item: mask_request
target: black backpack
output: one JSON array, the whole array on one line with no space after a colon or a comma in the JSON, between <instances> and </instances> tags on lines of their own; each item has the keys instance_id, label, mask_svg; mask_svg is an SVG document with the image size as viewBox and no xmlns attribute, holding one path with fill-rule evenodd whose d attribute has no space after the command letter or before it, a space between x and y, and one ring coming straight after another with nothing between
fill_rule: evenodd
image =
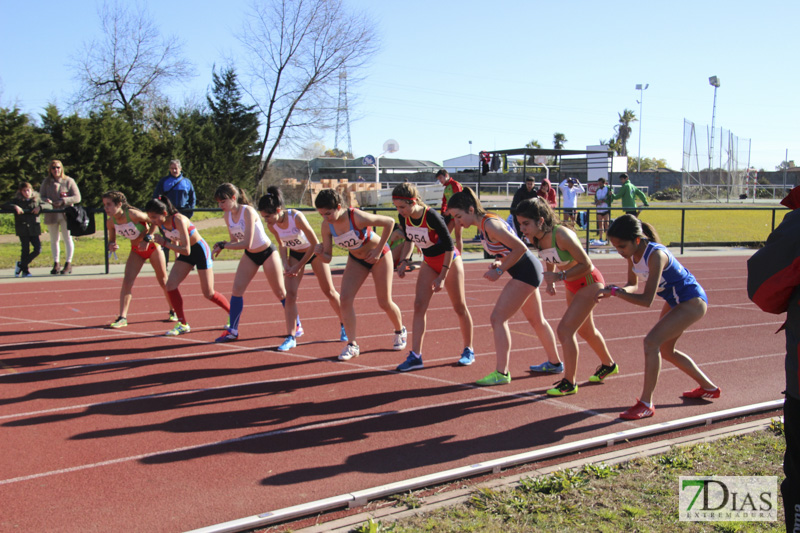
<instances>
[{"instance_id":1,"label":"black backpack","mask_svg":"<svg viewBox=\"0 0 800 533\"><path fill-rule=\"evenodd\" d=\"M96 230L95 225L95 220L93 212L88 211L80 205L74 205L65 207L65 214L67 221L67 226L69 231L72 236L82 236L94 234Z\"/></svg>"}]
</instances>

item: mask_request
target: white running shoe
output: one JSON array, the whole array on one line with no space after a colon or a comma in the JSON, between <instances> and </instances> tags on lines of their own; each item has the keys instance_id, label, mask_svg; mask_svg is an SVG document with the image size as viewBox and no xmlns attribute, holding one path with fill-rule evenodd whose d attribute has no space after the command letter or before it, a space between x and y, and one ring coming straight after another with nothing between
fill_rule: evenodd
<instances>
[{"instance_id":1,"label":"white running shoe","mask_svg":"<svg viewBox=\"0 0 800 533\"><path fill-rule=\"evenodd\" d=\"M360 355L360 349L358 345L351 344L347 344L343 351L337 358L342 361L347 361Z\"/></svg>"},{"instance_id":2,"label":"white running shoe","mask_svg":"<svg viewBox=\"0 0 800 533\"><path fill-rule=\"evenodd\" d=\"M406 347L407 341L407 329L403 326L400 333L394 335L393 349L396 351L401 351Z\"/></svg>"}]
</instances>

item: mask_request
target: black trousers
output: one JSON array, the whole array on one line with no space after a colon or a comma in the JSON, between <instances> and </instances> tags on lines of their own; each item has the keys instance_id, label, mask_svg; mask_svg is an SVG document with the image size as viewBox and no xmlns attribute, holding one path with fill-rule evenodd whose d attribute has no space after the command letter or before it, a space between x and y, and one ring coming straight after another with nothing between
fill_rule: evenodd
<instances>
[{"instance_id":1,"label":"black trousers","mask_svg":"<svg viewBox=\"0 0 800 533\"><path fill-rule=\"evenodd\" d=\"M800 532L800 400L786 394L784 409L784 424L786 444L786 449L784 457L784 472L786 477L780 486L785 510L785 523L787 532Z\"/></svg>"},{"instance_id":2,"label":"black trousers","mask_svg":"<svg viewBox=\"0 0 800 533\"><path fill-rule=\"evenodd\" d=\"M35 235L31 236L20 236L21 248L21 252L20 265L23 272L27 273L29 265L40 253L41 249L40 239L40 235Z\"/></svg>"}]
</instances>

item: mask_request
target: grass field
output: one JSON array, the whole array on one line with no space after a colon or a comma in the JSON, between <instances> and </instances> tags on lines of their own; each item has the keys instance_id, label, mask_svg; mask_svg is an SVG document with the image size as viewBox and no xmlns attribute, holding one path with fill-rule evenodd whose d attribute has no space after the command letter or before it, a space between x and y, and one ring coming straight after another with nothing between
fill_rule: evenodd
<instances>
[{"instance_id":1,"label":"grass field","mask_svg":"<svg viewBox=\"0 0 800 533\"><path fill-rule=\"evenodd\" d=\"M397 522L368 522L353 531L360 533L470 532L508 533L536 531L558 532L565 531L591 531L608 532L631 531L688 532L712 531L723 532L754 531L765 532L784 532L782 499L778 493L778 522L680 522L678 512L679 476L776 476L782 481L782 459L785 448L782 422L774 419L770 429L707 443L672 448L668 453L611 466L603 465L588 465L581 469L561 471L545 476L524 479L515 487L503 490L480 489L475 491L466 503L419 514ZM393 497L397 507L419 508L425 499L419 491Z\"/></svg>"},{"instance_id":2,"label":"grass field","mask_svg":"<svg viewBox=\"0 0 800 533\"><path fill-rule=\"evenodd\" d=\"M757 210L743 208L725 209L723 205L709 204L699 210L695 204L687 208L685 220L685 242L715 243L763 242L770 233L772 226L772 213L769 209ZM642 220L651 223L657 230L664 244L679 243L681 235L681 211L675 210L676 204L662 204L652 202L653 209L645 209L640 216ZM97 233L93 236L76 238L76 245L73 265L104 265L105 255L101 229L103 225L102 214L96 214ZM20 246L18 241L0 243L0 268L12 268L20 256ZM201 232L207 243L228 239L227 229L222 226L204 228ZM43 226L42 253L33 263L33 267L50 266L49 238ZM13 214L1 214L0 219L0 235L14 235ZM508 208L494 208L491 196L483 196L486 207L504 218L510 214ZM318 235L322 219L315 211L304 211L306 216ZM197 212L193 218L194 221L221 217L219 212ZM224 260L238 258L242 252L224 250L218 258ZM122 246L117 253L119 262L124 262L130 252L129 247ZM465 252L481 251L480 244L476 242L465 242ZM470 228L463 233L465 241L471 240L476 234L476 228ZM775 226L779 224L787 210L776 212ZM334 255L346 255L346 251L334 248ZM390 211L379 211L395 218L397 213ZM579 230L580 240L585 240L585 230ZM620 210L612 210L612 217L620 215ZM584 201L579 207L589 207L588 202ZM593 219L589 228L594 229L595 225ZM596 237L593 231L589 238Z\"/></svg>"}]
</instances>

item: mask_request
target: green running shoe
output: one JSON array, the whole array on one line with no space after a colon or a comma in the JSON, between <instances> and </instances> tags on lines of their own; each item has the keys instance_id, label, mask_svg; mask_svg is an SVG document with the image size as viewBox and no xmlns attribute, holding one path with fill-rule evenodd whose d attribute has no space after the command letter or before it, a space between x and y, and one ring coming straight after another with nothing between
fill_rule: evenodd
<instances>
[{"instance_id":1,"label":"green running shoe","mask_svg":"<svg viewBox=\"0 0 800 533\"><path fill-rule=\"evenodd\" d=\"M187 324L183 324L178 322L173 329L165 333L166 336L177 336L186 333L190 333L190 326Z\"/></svg>"},{"instance_id":2,"label":"green running shoe","mask_svg":"<svg viewBox=\"0 0 800 533\"><path fill-rule=\"evenodd\" d=\"M490 386L508 384L511 382L510 374L504 374L495 370L490 374L475 382L479 386Z\"/></svg>"},{"instance_id":3,"label":"green running shoe","mask_svg":"<svg viewBox=\"0 0 800 533\"><path fill-rule=\"evenodd\" d=\"M125 327L128 325L127 320L125 317L120 316L116 321L112 322L108 327L116 329L120 328Z\"/></svg>"},{"instance_id":4,"label":"green running shoe","mask_svg":"<svg viewBox=\"0 0 800 533\"><path fill-rule=\"evenodd\" d=\"M558 382L557 382L555 387L546 391L546 394L550 396L564 396L569 395L576 394L578 390L578 386L572 384L565 378Z\"/></svg>"},{"instance_id":5,"label":"green running shoe","mask_svg":"<svg viewBox=\"0 0 800 533\"><path fill-rule=\"evenodd\" d=\"M603 381L607 377L611 375L618 374L618 366L615 362L613 365L609 366L603 365L601 364L593 375L589 377L589 381L594 383L598 383Z\"/></svg>"}]
</instances>

